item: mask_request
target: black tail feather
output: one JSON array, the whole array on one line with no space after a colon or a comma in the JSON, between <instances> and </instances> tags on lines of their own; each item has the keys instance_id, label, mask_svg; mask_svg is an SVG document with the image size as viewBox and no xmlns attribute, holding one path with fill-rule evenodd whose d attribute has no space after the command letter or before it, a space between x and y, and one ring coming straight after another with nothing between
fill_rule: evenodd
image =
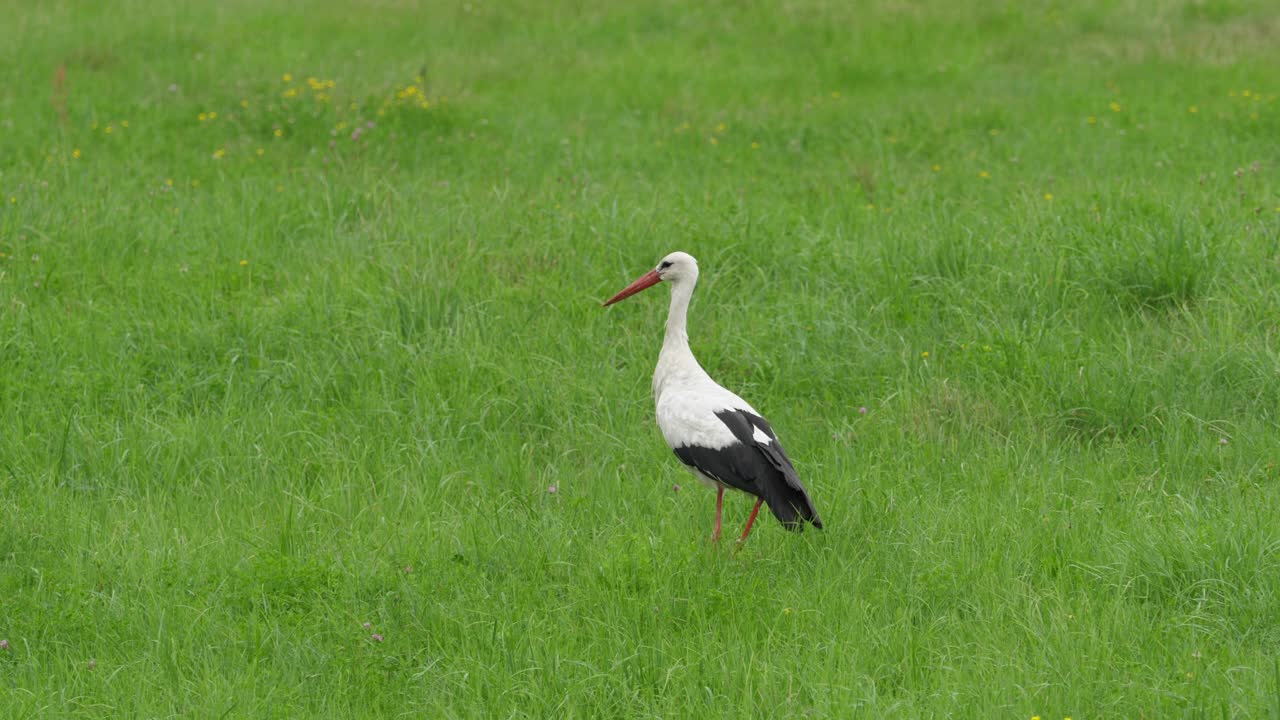
<instances>
[{"instance_id":1,"label":"black tail feather","mask_svg":"<svg viewBox=\"0 0 1280 720\"><path fill-rule=\"evenodd\" d=\"M823 525L812 502L805 492L796 489L786 482L774 482L765 487L761 496L770 510L786 529L793 531L802 531L806 521L818 529L822 529Z\"/></svg>"},{"instance_id":2,"label":"black tail feather","mask_svg":"<svg viewBox=\"0 0 1280 720\"><path fill-rule=\"evenodd\" d=\"M780 522L789 530L802 531L804 522L810 522L815 528L822 529L823 525L812 502L785 452L769 428L767 432L776 439L768 443L757 443L756 447L776 472L772 477L758 479L762 496ZM761 418L760 423L765 424Z\"/></svg>"}]
</instances>

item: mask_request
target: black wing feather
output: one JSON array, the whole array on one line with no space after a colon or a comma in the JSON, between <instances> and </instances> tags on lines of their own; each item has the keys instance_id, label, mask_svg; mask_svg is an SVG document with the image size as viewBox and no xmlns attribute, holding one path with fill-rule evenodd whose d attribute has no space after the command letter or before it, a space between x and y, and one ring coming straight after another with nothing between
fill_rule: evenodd
<instances>
[{"instance_id":1,"label":"black wing feather","mask_svg":"<svg viewBox=\"0 0 1280 720\"><path fill-rule=\"evenodd\" d=\"M681 461L720 483L762 498L775 516L787 529L800 530L806 520L821 530L822 524L813 503L773 430L764 418L744 410L724 410L715 414L729 428L738 442L724 448L716 449L693 446L675 448L674 452ZM758 442L754 436L757 428L769 438L770 442Z\"/></svg>"}]
</instances>

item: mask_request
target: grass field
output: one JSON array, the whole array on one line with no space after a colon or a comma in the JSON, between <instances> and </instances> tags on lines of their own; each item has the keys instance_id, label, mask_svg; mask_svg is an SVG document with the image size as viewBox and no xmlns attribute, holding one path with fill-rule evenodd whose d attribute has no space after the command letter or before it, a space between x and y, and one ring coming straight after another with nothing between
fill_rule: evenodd
<instances>
[{"instance_id":1,"label":"grass field","mask_svg":"<svg viewBox=\"0 0 1280 720\"><path fill-rule=\"evenodd\" d=\"M701 717L1280 718L1280 10L1264 0L838 3L461 2L9 3L0 38L0 717ZM827 530L791 536L766 517L742 549L708 544L715 496L685 475L655 429L649 384L667 307L663 287L604 311L599 302L677 248L699 257L703 277L689 321L693 348L710 372L770 416L818 504ZM737 533L751 502L735 495L726 504L727 532Z\"/></svg>"}]
</instances>

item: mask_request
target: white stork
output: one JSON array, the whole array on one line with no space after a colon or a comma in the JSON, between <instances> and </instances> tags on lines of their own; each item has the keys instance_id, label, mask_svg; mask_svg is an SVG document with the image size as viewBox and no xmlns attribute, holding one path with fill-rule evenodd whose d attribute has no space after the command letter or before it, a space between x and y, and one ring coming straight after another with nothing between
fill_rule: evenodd
<instances>
[{"instance_id":1,"label":"white stork","mask_svg":"<svg viewBox=\"0 0 1280 720\"><path fill-rule=\"evenodd\" d=\"M723 497L727 487L758 497L739 542L746 540L762 503L767 503L774 516L789 530L802 530L805 520L821 530L822 523L809 496L772 428L756 410L734 393L718 385L700 365L690 350L686 328L687 311L699 274L696 260L684 251L668 254L653 271L646 273L603 304L608 306L665 280L673 285L665 337L653 379L657 422L668 445L690 472L717 491L713 542L720 538Z\"/></svg>"}]
</instances>

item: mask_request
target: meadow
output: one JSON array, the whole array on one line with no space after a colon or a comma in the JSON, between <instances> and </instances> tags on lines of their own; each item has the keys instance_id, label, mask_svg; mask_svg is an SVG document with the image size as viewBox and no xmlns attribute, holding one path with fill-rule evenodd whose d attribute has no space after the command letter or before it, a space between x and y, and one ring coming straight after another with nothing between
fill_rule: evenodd
<instances>
[{"instance_id":1,"label":"meadow","mask_svg":"<svg viewBox=\"0 0 1280 720\"><path fill-rule=\"evenodd\" d=\"M1280 718L1280 9L1264 0L855 2L304 2L8 3L0 45L0 717L473 717ZM746 545L708 543L715 497L683 471L654 426L650 381L668 303L662 286L606 311L600 303L673 249L695 254L703 272L690 317L691 345L708 372L769 415L814 497L827 529L794 535L764 516ZM736 535L752 503L729 496L725 532Z\"/></svg>"}]
</instances>

